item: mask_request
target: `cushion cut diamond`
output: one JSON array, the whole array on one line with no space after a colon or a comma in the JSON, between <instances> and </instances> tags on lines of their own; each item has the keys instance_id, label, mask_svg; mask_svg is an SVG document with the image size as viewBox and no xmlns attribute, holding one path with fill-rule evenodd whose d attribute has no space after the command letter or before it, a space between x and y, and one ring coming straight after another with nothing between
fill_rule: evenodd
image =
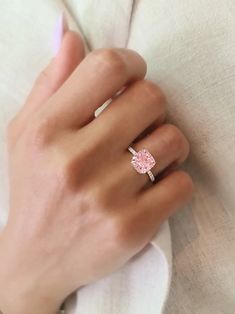
<instances>
[{"instance_id":1,"label":"cushion cut diamond","mask_svg":"<svg viewBox=\"0 0 235 314\"><path fill-rule=\"evenodd\" d=\"M145 149L144 149L137 152L135 153L132 158L132 163L137 172L142 174L146 173L153 168L156 163L154 157Z\"/></svg>"}]
</instances>

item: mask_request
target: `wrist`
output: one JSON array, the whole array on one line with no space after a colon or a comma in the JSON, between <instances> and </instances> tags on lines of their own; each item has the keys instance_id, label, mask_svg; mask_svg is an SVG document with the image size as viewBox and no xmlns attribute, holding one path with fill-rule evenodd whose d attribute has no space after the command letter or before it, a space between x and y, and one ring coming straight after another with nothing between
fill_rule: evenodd
<instances>
[{"instance_id":1,"label":"wrist","mask_svg":"<svg viewBox=\"0 0 235 314\"><path fill-rule=\"evenodd\" d=\"M44 303L32 303L29 299L27 302L23 302L21 299L19 303L14 297L15 296L12 296L6 300L4 299L0 299L0 313L3 314L53 314L57 314L59 313L59 309L51 308L50 309L48 305Z\"/></svg>"},{"instance_id":2,"label":"wrist","mask_svg":"<svg viewBox=\"0 0 235 314\"><path fill-rule=\"evenodd\" d=\"M45 296L43 297L38 295L38 291L31 292L27 289L25 284L26 280L22 277L20 271L17 267L19 261L10 254L9 255L10 248L8 242L2 233L0 236L0 314L59 314L59 305L57 306L50 298L50 296Z\"/></svg>"},{"instance_id":3,"label":"wrist","mask_svg":"<svg viewBox=\"0 0 235 314\"><path fill-rule=\"evenodd\" d=\"M52 302L50 298L41 298L36 295L28 294L23 294L20 290L20 285L15 285L11 284L3 279L0 284L0 314L55 314L59 314L59 306L57 306Z\"/></svg>"}]
</instances>

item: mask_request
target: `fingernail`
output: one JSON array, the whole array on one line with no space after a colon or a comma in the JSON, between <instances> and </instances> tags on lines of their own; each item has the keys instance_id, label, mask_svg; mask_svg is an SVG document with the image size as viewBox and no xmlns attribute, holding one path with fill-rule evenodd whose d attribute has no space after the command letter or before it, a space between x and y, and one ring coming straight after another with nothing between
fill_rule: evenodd
<instances>
[{"instance_id":1,"label":"fingernail","mask_svg":"<svg viewBox=\"0 0 235 314\"><path fill-rule=\"evenodd\" d=\"M67 21L64 13L61 13L56 23L55 28L53 34L53 44L52 48L53 50L53 54L56 56L58 53L60 49L62 42L64 34L68 31L69 28L68 27Z\"/></svg>"}]
</instances>

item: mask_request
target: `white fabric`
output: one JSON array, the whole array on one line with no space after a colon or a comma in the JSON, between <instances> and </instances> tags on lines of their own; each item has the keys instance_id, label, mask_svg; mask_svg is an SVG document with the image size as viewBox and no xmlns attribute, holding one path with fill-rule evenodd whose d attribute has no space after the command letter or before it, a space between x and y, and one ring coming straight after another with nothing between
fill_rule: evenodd
<instances>
[{"instance_id":1,"label":"white fabric","mask_svg":"<svg viewBox=\"0 0 235 314\"><path fill-rule=\"evenodd\" d=\"M74 29L79 29L83 32L89 49L105 46L125 46L139 51L148 62L148 77L160 85L168 95L170 120L179 125L190 139L192 153L187 168L193 176L196 183L195 197L191 205L173 218L171 222L173 236L174 260L173 285L166 310L167 314L177 313L182 314L233 314L235 310L235 236L234 211L235 199L234 195L235 139L235 89L234 85L235 71L235 0L133 0L68 0L64 2L46 0L42 1L1 0L0 55L1 64L0 83L1 110L0 115L0 152L1 164L5 164L6 160L4 152L4 130L7 122L22 103L35 77L51 56L50 39L56 17L62 7L66 9ZM117 273L80 291L67 302L67 312L75 314L117 314L156 314L161 313L167 293L171 266L170 241L168 228L166 224L153 242L156 249L150 246L135 259ZM0 197L1 213L0 217L3 224L6 217L4 210L7 206L7 181L6 168L2 167Z\"/></svg>"}]
</instances>

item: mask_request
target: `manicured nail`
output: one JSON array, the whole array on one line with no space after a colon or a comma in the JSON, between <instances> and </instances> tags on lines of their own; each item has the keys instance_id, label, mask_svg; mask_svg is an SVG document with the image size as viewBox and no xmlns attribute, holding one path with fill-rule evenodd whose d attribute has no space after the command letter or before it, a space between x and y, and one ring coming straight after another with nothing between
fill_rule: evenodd
<instances>
[{"instance_id":1,"label":"manicured nail","mask_svg":"<svg viewBox=\"0 0 235 314\"><path fill-rule=\"evenodd\" d=\"M60 49L62 42L64 34L68 31L68 25L65 16L64 12L63 14L62 12L58 19L56 23L53 35L53 47L52 45L53 52L55 56L57 55Z\"/></svg>"}]
</instances>

